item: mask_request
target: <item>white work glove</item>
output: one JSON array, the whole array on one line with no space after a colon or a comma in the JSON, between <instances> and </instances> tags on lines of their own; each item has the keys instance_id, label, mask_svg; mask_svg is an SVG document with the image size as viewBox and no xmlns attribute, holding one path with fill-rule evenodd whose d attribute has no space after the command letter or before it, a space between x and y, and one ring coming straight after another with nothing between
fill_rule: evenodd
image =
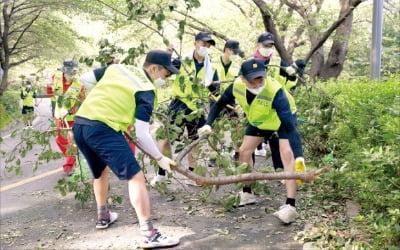
<instances>
[{"instance_id":1,"label":"white work glove","mask_svg":"<svg viewBox=\"0 0 400 250\"><path fill-rule=\"evenodd\" d=\"M207 135L211 134L212 130L211 126L209 125L206 125L202 126L199 130L198 128L198 132L197 132L199 137L204 136L202 135Z\"/></svg>"},{"instance_id":2,"label":"white work glove","mask_svg":"<svg viewBox=\"0 0 400 250\"><path fill-rule=\"evenodd\" d=\"M161 156L163 157L161 159L157 161L158 165L163 169L169 172L171 172L171 165L175 166L175 162L171 159L165 156Z\"/></svg>"},{"instance_id":3,"label":"white work glove","mask_svg":"<svg viewBox=\"0 0 400 250\"><path fill-rule=\"evenodd\" d=\"M285 68L286 73L287 72L289 76L293 76L297 73L297 69L291 65L291 66Z\"/></svg>"},{"instance_id":4,"label":"white work glove","mask_svg":"<svg viewBox=\"0 0 400 250\"><path fill-rule=\"evenodd\" d=\"M69 113L69 111L65 109L60 109L60 113L59 111L61 117L60 118L62 119L66 117Z\"/></svg>"}]
</instances>

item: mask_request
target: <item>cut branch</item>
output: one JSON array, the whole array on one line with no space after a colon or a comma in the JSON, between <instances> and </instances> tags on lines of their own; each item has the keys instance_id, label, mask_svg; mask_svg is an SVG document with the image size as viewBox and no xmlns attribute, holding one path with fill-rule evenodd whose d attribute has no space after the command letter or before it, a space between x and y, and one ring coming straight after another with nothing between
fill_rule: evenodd
<instances>
[{"instance_id":1,"label":"cut branch","mask_svg":"<svg viewBox=\"0 0 400 250\"><path fill-rule=\"evenodd\" d=\"M189 170L181 168L181 163L184 157L195 147L200 143L200 141L208 137L207 135L204 135L199 138L188 145L180 152L176 158L176 166L172 166L171 169L191 179L200 185L224 185L242 182L261 180L271 180L294 179L299 179L308 182L316 179L321 173L329 168L329 166L324 167L313 171L303 172L291 172L269 173L249 173L229 176L215 177L206 177L200 176Z\"/></svg>"}]
</instances>

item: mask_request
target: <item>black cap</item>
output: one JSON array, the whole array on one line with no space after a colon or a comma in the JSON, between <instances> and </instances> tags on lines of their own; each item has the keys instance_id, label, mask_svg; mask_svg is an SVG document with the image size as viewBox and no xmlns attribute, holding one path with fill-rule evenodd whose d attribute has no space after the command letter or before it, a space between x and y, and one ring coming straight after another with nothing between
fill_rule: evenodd
<instances>
[{"instance_id":1,"label":"black cap","mask_svg":"<svg viewBox=\"0 0 400 250\"><path fill-rule=\"evenodd\" d=\"M256 58L252 58L242 63L240 71L240 75L244 77L249 81L250 81L258 77L261 77L266 78L266 69L263 60Z\"/></svg>"},{"instance_id":2,"label":"black cap","mask_svg":"<svg viewBox=\"0 0 400 250\"><path fill-rule=\"evenodd\" d=\"M215 42L211 37L211 36L209 32L199 32L195 37L195 41L201 40L209 43L214 46L215 46L216 43Z\"/></svg>"},{"instance_id":3,"label":"black cap","mask_svg":"<svg viewBox=\"0 0 400 250\"><path fill-rule=\"evenodd\" d=\"M271 33L267 32L262 34L258 37L257 41L258 43L262 43L264 45L270 44L274 44L275 42L274 35Z\"/></svg>"},{"instance_id":4,"label":"black cap","mask_svg":"<svg viewBox=\"0 0 400 250\"><path fill-rule=\"evenodd\" d=\"M78 62L71 59L65 59L63 63L63 67L59 68L60 71L67 74L74 73L78 72Z\"/></svg>"},{"instance_id":5,"label":"black cap","mask_svg":"<svg viewBox=\"0 0 400 250\"><path fill-rule=\"evenodd\" d=\"M239 55L244 52L239 48L239 42L235 40L227 40L225 44L224 49L227 48L231 49L236 53L234 54L239 54Z\"/></svg>"},{"instance_id":6,"label":"black cap","mask_svg":"<svg viewBox=\"0 0 400 250\"><path fill-rule=\"evenodd\" d=\"M155 64L160 65L164 67L168 70L173 74L178 74L181 72L171 64L171 53L161 50L153 50L149 52L148 52L146 57L145 62L152 64Z\"/></svg>"}]
</instances>

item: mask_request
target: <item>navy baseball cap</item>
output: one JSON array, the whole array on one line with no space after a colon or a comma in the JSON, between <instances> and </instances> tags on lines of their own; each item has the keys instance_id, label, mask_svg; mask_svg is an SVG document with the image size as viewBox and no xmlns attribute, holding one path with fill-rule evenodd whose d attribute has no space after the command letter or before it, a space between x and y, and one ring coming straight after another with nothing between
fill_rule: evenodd
<instances>
[{"instance_id":1,"label":"navy baseball cap","mask_svg":"<svg viewBox=\"0 0 400 250\"><path fill-rule=\"evenodd\" d=\"M234 54L239 54L239 55L244 52L240 49L239 44L239 42L235 40L227 40L225 44L224 49L227 48L231 49L236 53Z\"/></svg>"},{"instance_id":2,"label":"navy baseball cap","mask_svg":"<svg viewBox=\"0 0 400 250\"><path fill-rule=\"evenodd\" d=\"M215 46L216 43L215 42L211 37L211 36L209 32L199 32L195 37L195 41L201 40L209 43L214 46Z\"/></svg>"},{"instance_id":3,"label":"navy baseball cap","mask_svg":"<svg viewBox=\"0 0 400 250\"><path fill-rule=\"evenodd\" d=\"M258 43L262 43L264 45L270 44L274 44L275 42L274 35L271 33L267 32L262 34L258 37L257 41Z\"/></svg>"},{"instance_id":4,"label":"navy baseball cap","mask_svg":"<svg viewBox=\"0 0 400 250\"><path fill-rule=\"evenodd\" d=\"M241 75L249 81L250 81L256 78L261 77L266 78L266 69L263 60L256 58L252 58L242 63L240 71L240 75Z\"/></svg>"},{"instance_id":5,"label":"navy baseball cap","mask_svg":"<svg viewBox=\"0 0 400 250\"><path fill-rule=\"evenodd\" d=\"M152 64L155 64L160 65L164 67L168 70L173 74L179 74L180 72L177 68L172 65L171 58L171 53L161 50L153 50L149 52L148 52L146 57L145 62Z\"/></svg>"}]
</instances>

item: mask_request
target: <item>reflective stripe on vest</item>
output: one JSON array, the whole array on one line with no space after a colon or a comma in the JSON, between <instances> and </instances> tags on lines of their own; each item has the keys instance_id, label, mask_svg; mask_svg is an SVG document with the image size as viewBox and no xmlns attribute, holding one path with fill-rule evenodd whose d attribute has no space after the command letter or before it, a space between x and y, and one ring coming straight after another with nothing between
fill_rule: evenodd
<instances>
[{"instance_id":1,"label":"reflective stripe on vest","mask_svg":"<svg viewBox=\"0 0 400 250\"><path fill-rule=\"evenodd\" d=\"M107 68L103 76L93 89L90 92L82 104L76 115L91 120L101 121L116 131L126 131L128 126L133 125L136 106L135 93L139 91L155 91L153 83L149 80L142 69L137 68L133 68L130 70L119 64L113 64ZM156 105L156 97L153 104Z\"/></svg>"},{"instance_id":2,"label":"reflective stripe on vest","mask_svg":"<svg viewBox=\"0 0 400 250\"><path fill-rule=\"evenodd\" d=\"M25 90L27 89L22 89L22 95L26 97L23 100L23 106L32 107L34 106L34 97L33 97L35 93L35 91L31 89L28 93L28 91Z\"/></svg>"},{"instance_id":3,"label":"reflective stripe on vest","mask_svg":"<svg viewBox=\"0 0 400 250\"><path fill-rule=\"evenodd\" d=\"M189 109L193 111L198 110L198 103L201 103L201 99L208 95L208 91L202 83L205 76L204 67L196 74L195 59L185 58L182 62L180 73L176 77L173 83L172 90L175 97L187 105ZM193 75L194 79L191 79L191 75ZM185 68L189 71L190 72L186 72ZM198 84L194 84L195 81Z\"/></svg>"},{"instance_id":4,"label":"reflective stripe on vest","mask_svg":"<svg viewBox=\"0 0 400 250\"><path fill-rule=\"evenodd\" d=\"M233 88L233 94L238 103L240 104L244 111L246 115L247 119L251 125L258 128L262 130L267 130L276 131L279 129L281 122L277 114L276 110L272 108L272 102L276 94L281 87L279 83L272 79L267 78L266 85L262 91L262 92L258 94L250 105L248 104L246 96L246 85L239 80L235 81Z\"/></svg>"}]
</instances>

